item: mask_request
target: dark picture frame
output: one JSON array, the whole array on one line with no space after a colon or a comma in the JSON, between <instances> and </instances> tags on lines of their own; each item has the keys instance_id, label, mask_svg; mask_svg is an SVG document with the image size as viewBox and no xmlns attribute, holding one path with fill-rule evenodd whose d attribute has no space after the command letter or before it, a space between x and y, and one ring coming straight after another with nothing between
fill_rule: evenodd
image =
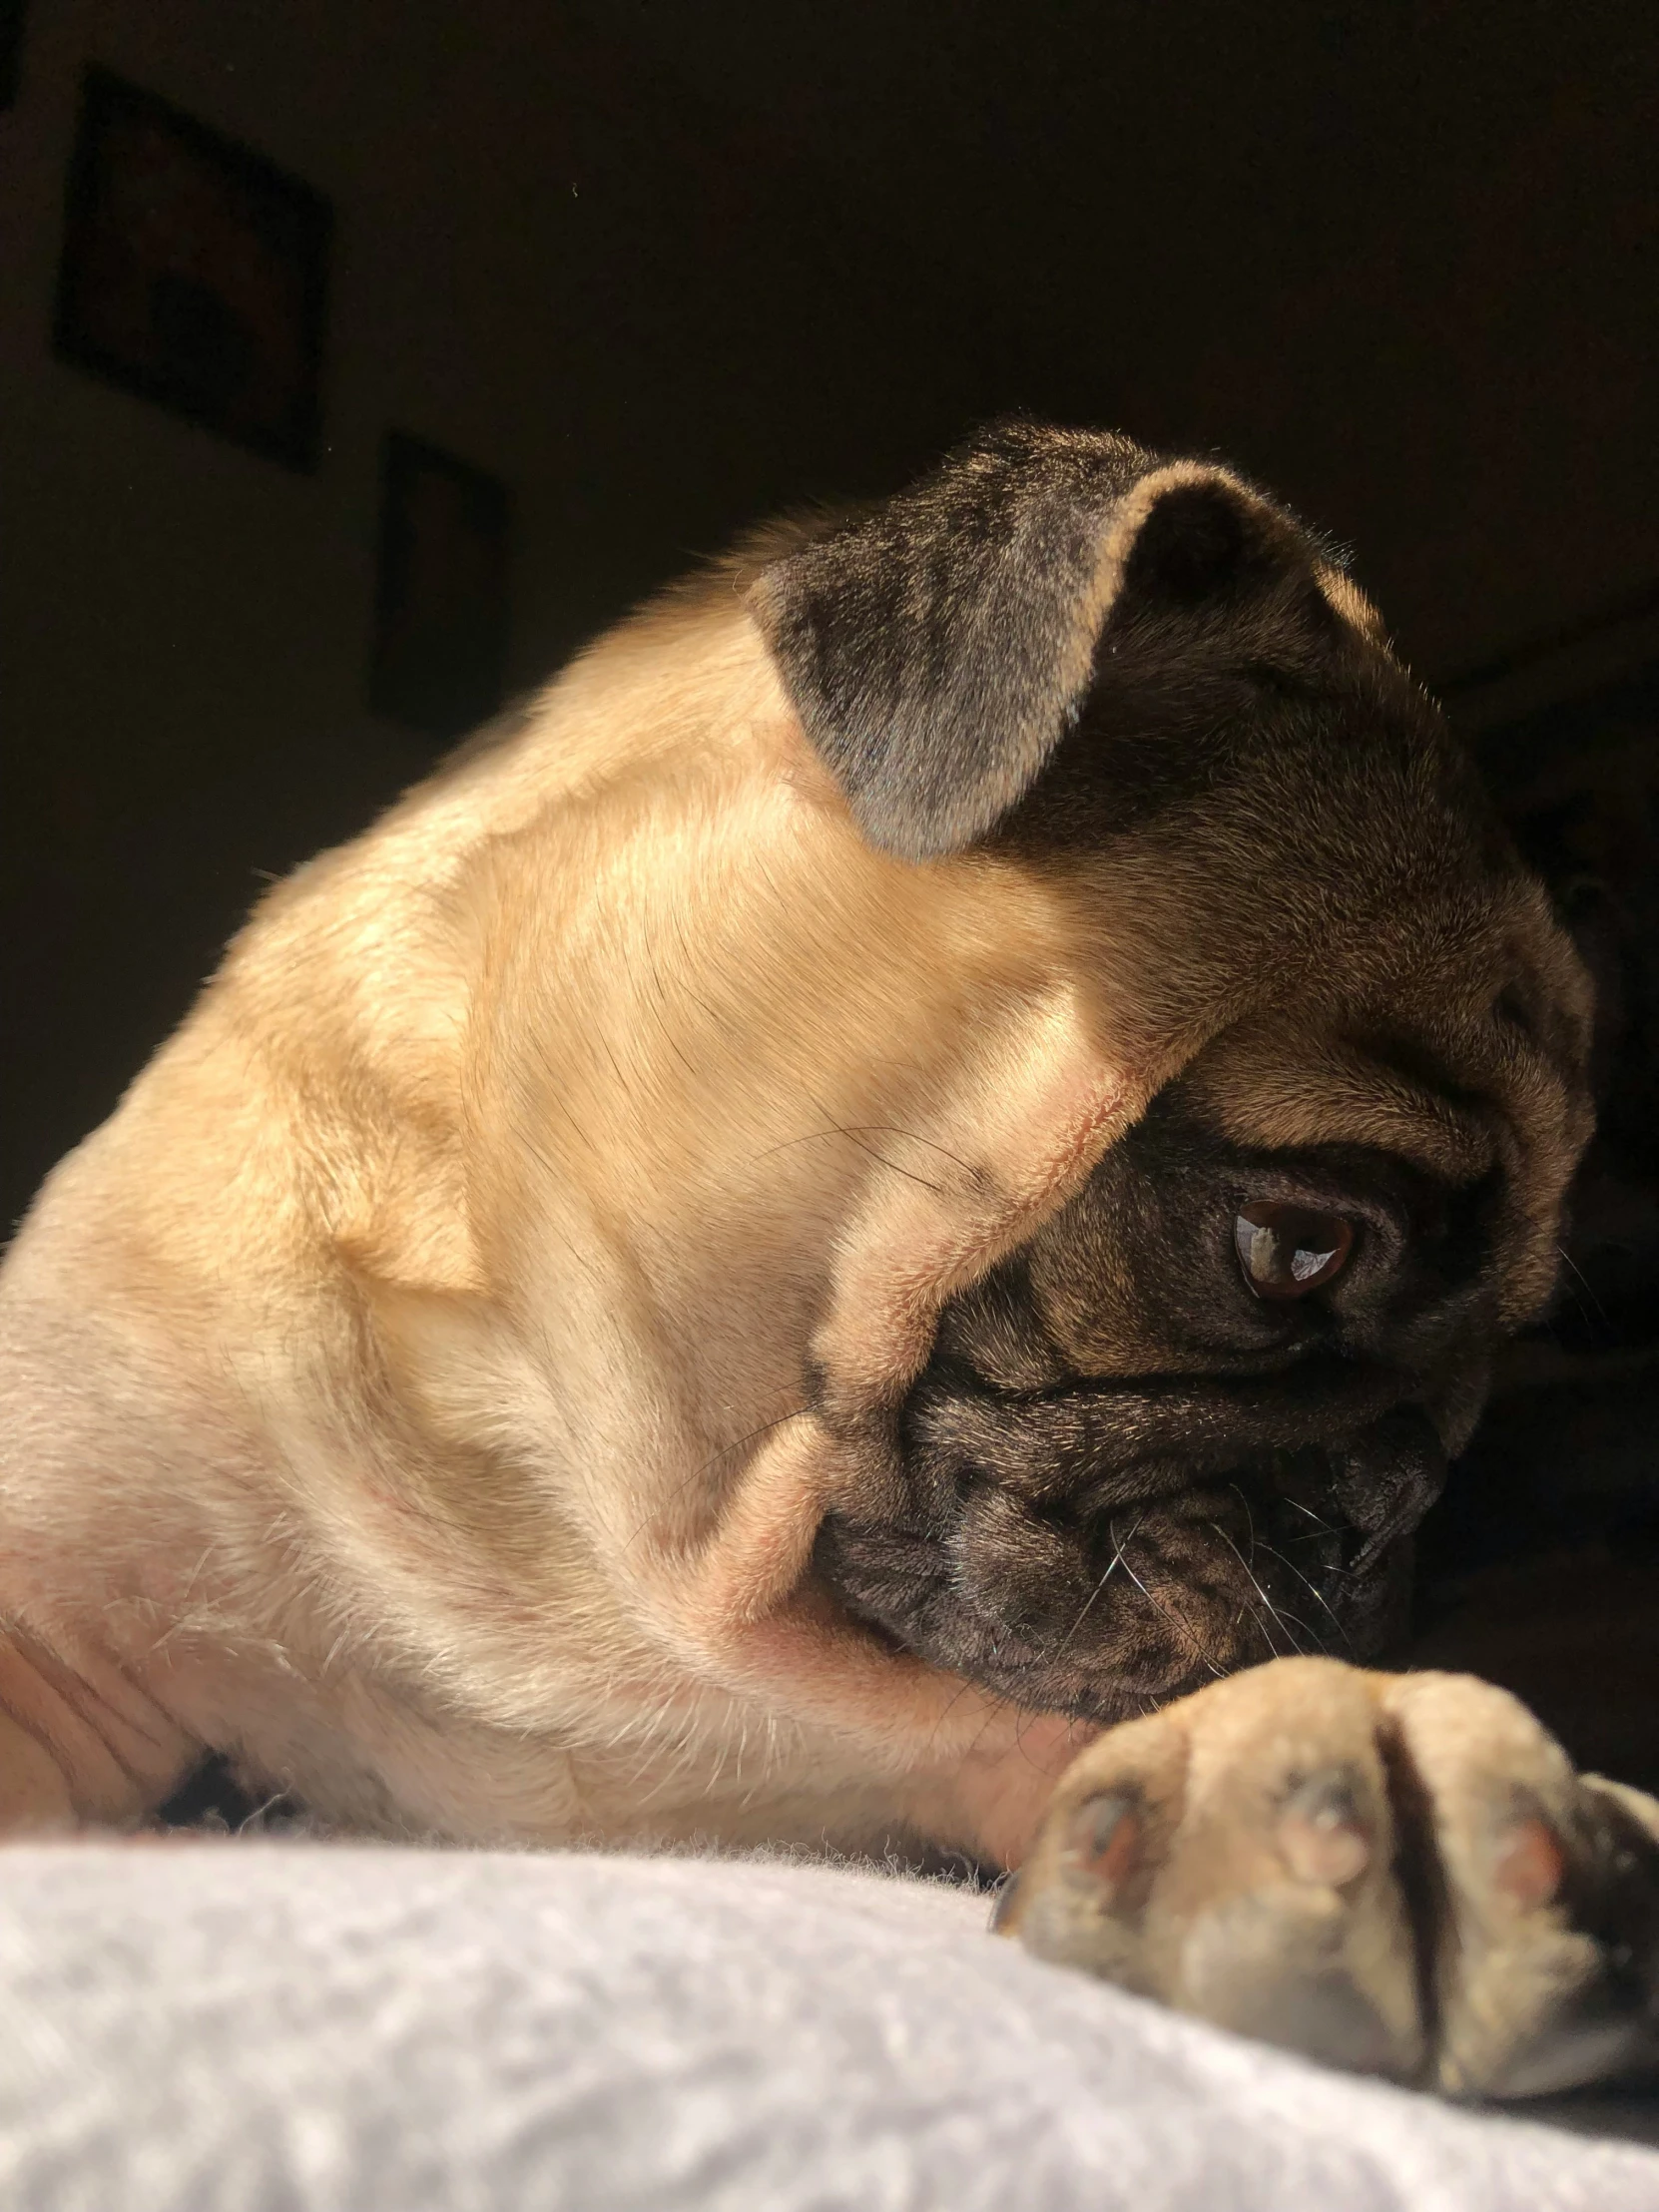
<instances>
[{"instance_id":1,"label":"dark picture frame","mask_svg":"<svg viewBox=\"0 0 1659 2212\"><path fill-rule=\"evenodd\" d=\"M492 715L502 703L509 626L510 494L499 478L426 441L393 430L383 446L376 599L368 701L372 710L435 739L461 736Z\"/></svg>"},{"instance_id":2,"label":"dark picture frame","mask_svg":"<svg viewBox=\"0 0 1659 2212\"><path fill-rule=\"evenodd\" d=\"M325 198L264 157L100 66L85 70L78 132L69 175L54 331L57 356L292 469L311 472L317 464L321 430L321 371L333 211Z\"/></svg>"}]
</instances>

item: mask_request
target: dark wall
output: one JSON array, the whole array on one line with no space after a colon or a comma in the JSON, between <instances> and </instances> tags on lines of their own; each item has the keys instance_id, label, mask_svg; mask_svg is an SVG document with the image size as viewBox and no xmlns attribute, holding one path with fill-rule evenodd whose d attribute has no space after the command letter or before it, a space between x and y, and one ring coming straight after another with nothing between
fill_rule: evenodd
<instances>
[{"instance_id":1,"label":"dark wall","mask_svg":"<svg viewBox=\"0 0 1659 2212\"><path fill-rule=\"evenodd\" d=\"M1659 515L1647 466L1659 372L1659 11L1647 0L1181 0L1062 5L1060 0L841 0L823 8L744 0L579 0L707 90L744 98L813 147L846 192L1013 315L1026 338L1033 399L1094 418L1114 410L1144 438L1218 445L1350 541L1414 664L1438 682L1608 612L1659 584Z\"/></svg>"}]
</instances>

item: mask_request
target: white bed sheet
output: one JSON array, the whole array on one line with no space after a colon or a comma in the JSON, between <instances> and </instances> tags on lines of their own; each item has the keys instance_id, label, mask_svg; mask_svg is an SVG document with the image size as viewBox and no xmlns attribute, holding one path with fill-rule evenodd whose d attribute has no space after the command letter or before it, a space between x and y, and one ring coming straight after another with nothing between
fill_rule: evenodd
<instances>
[{"instance_id":1,"label":"white bed sheet","mask_svg":"<svg viewBox=\"0 0 1659 2212\"><path fill-rule=\"evenodd\" d=\"M0 1852L0 2204L9 2212L1659 2212L1659 2153L1355 2082L1193 2024L986 1938L984 1899L890 1876L784 1862L446 1853L287 1842L69 1844Z\"/></svg>"}]
</instances>

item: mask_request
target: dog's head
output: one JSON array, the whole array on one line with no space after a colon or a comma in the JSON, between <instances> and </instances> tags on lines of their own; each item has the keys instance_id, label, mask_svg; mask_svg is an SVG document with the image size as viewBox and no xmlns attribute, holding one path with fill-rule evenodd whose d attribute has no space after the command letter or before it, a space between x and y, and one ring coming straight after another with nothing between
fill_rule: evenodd
<instances>
[{"instance_id":1,"label":"dog's head","mask_svg":"<svg viewBox=\"0 0 1659 2212\"><path fill-rule=\"evenodd\" d=\"M750 599L800 727L835 780L866 843L915 864L1010 870L1043 887L1137 1107L1066 1196L948 1285L917 1344L876 1390L843 1373L844 1321L820 1333L817 1409L851 1469L824 1512L813 1558L820 1581L880 1636L1025 1704L1111 1719L1273 1651L1320 1646L1364 1656L1396 1626L1412 1531L1479 1412L1491 1347L1539 1308L1553 1281L1557 1212L1586 1130L1587 987L1437 711L1389 654L1374 615L1326 549L1283 510L1224 468L1153 456L1121 439L1012 424L990 431L903 498L808 536L763 570Z\"/></svg>"}]
</instances>

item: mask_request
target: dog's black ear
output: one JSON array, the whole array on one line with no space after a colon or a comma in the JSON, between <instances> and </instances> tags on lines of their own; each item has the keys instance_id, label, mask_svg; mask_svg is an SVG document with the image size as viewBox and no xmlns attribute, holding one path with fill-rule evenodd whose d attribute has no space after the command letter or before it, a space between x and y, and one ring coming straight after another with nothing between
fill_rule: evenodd
<instances>
[{"instance_id":1,"label":"dog's black ear","mask_svg":"<svg viewBox=\"0 0 1659 2212\"><path fill-rule=\"evenodd\" d=\"M1290 517L1228 471L1208 462L1157 456L1114 434L1059 430L1021 421L997 424L949 456L933 475L888 502L771 562L754 584L750 602L807 736L836 777L867 839L914 860L960 849L989 831L1030 787L1085 700L1104 631L1162 611L1205 621L1290 564L1311 572L1318 551Z\"/></svg>"}]
</instances>

